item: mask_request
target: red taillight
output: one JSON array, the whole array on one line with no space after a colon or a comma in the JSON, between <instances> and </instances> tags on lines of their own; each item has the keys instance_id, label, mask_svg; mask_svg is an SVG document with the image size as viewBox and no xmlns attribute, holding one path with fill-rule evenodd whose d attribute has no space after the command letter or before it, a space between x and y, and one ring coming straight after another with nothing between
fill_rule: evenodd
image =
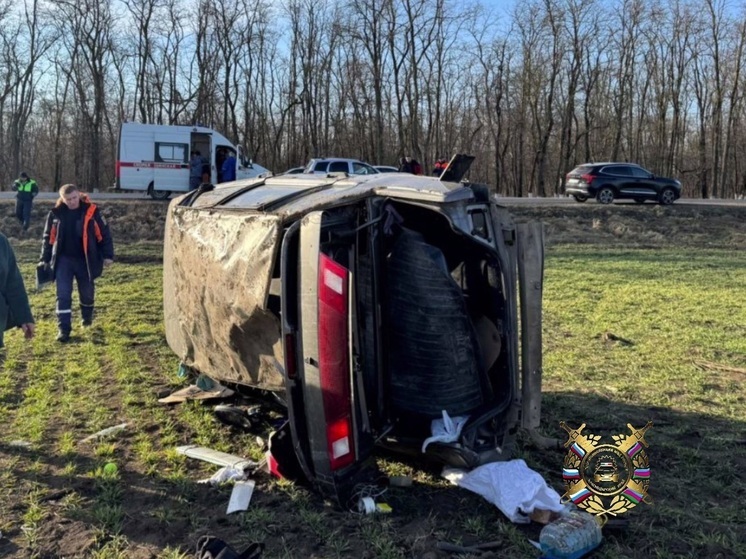
<instances>
[{"instance_id":1,"label":"red taillight","mask_svg":"<svg viewBox=\"0 0 746 559\"><path fill-rule=\"evenodd\" d=\"M348 288L349 274L348 270L322 253L319 258L318 293L318 322L319 364L320 380L326 424L328 452L331 470L335 470L350 464L355 460L353 439L351 394L349 368L348 343Z\"/></svg>"},{"instance_id":2,"label":"red taillight","mask_svg":"<svg viewBox=\"0 0 746 559\"><path fill-rule=\"evenodd\" d=\"M584 174L582 175L581 176L582 181L583 180L589 185L591 184L595 177L593 175L589 174Z\"/></svg>"},{"instance_id":3,"label":"red taillight","mask_svg":"<svg viewBox=\"0 0 746 559\"><path fill-rule=\"evenodd\" d=\"M115 175L118 180L120 178L121 162L118 160L117 159L115 166Z\"/></svg>"}]
</instances>

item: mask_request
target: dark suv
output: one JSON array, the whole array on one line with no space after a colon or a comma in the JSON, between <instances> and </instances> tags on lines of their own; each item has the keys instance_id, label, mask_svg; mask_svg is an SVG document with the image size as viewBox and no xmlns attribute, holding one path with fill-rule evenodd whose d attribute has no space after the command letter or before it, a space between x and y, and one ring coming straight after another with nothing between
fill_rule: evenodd
<instances>
[{"instance_id":1,"label":"dark suv","mask_svg":"<svg viewBox=\"0 0 746 559\"><path fill-rule=\"evenodd\" d=\"M670 205L681 196L681 184L678 180L657 176L636 164L624 163L586 163L577 167L566 175L565 186L565 194L573 196L577 202L585 202L588 198L595 197L598 202L604 204L610 204L616 199L631 199L640 204L648 200L654 200L663 205Z\"/></svg>"}]
</instances>

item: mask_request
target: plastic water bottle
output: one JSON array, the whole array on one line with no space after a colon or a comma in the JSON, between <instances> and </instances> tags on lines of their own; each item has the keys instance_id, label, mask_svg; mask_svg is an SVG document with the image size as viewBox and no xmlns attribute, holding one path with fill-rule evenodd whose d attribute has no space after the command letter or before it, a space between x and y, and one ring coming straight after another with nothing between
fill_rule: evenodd
<instances>
[{"instance_id":1,"label":"plastic water bottle","mask_svg":"<svg viewBox=\"0 0 746 559\"><path fill-rule=\"evenodd\" d=\"M578 559L599 546L602 540L601 519L595 516L575 508L574 508L553 522L547 525L541 530L540 537L541 550L544 558L549 559Z\"/></svg>"}]
</instances>

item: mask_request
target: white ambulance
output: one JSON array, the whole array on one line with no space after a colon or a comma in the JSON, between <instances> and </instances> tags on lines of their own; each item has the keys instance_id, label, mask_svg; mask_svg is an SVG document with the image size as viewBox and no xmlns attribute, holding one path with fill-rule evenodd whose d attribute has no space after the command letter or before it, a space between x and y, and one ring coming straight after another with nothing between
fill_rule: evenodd
<instances>
[{"instance_id":1,"label":"white ambulance","mask_svg":"<svg viewBox=\"0 0 746 559\"><path fill-rule=\"evenodd\" d=\"M144 191L154 199L165 200L174 192L186 192L205 180L215 184L226 182L222 174L224 161L232 156L235 162L235 180L250 178L269 173L267 169L251 161L240 146L236 146L222 135L214 130L201 126L162 125L123 122L120 129L116 166L116 188L121 190Z\"/></svg>"}]
</instances>

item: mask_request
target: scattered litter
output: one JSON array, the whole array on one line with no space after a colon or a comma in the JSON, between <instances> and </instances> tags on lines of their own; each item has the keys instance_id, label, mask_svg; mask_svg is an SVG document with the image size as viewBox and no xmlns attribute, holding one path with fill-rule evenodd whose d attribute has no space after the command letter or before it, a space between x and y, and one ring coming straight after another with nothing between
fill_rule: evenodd
<instances>
[{"instance_id":1,"label":"scattered litter","mask_svg":"<svg viewBox=\"0 0 746 559\"><path fill-rule=\"evenodd\" d=\"M252 496L255 485L255 480L241 480L236 482L233 488L226 513L226 514L230 514L234 512L247 510Z\"/></svg>"},{"instance_id":2,"label":"scattered litter","mask_svg":"<svg viewBox=\"0 0 746 559\"><path fill-rule=\"evenodd\" d=\"M177 447L177 452L186 456L221 466L225 466L242 471L258 468L259 464L257 462L196 445L187 445Z\"/></svg>"},{"instance_id":3,"label":"scattered litter","mask_svg":"<svg viewBox=\"0 0 746 559\"><path fill-rule=\"evenodd\" d=\"M579 559L600 545L602 538L601 526L604 518L587 513L576 508L572 508L553 522L542 528L540 535L540 545L543 556L547 559Z\"/></svg>"},{"instance_id":4,"label":"scattered litter","mask_svg":"<svg viewBox=\"0 0 746 559\"><path fill-rule=\"evenodd\" d=\"M20 440L9 441L8 446L12 447L21 448L25 448L27 449L32 447L32 443L28 441Z\"/></svg>"},{"instance_id":5,"label":"scattered litter","mask_svg":"<svg viewBox=\"0 0 746 559\"><path fill-rule=\"evenodd\" d=\"M541 545L539 542L529 539L528 542L537 549L540 550L541 550Z\"/></svg>"},{"instance_id":6,"label":"scattered litter","mask_svg":"<svg viewBox=\"0 0 746 559\"><path fill-rule=\"evenodd\" d=\"M512 460L507 462L496 462L483 465L469 472L452 468L445 468L442 475L452 483L481 495L494 504L514 523L528 523L532 512L537 509L560 512L565 508L560 502L560 495L546 483L538 473L530 469L523 460Z\"/></svg>"},{"instance_id":7,"label":"scattered litter","mask_svg":"<svg viewBox=\"0 0 746 559\"><path fill-rule=\"evenodd\" d=\"M209 388L202 388L197 384L193 384L179 390L166 397L158 399L158 403L179 403L188 400L203 400L228 397L234 394L234 391L214 381L210 380L211 384ZM207 386L207 382L203 382L199 383L203 386Z\"/></svg>"},{"instance_id":8,"label":"scattered litter","mask_svg":"<svg viewBox=\"0 0 746 559\"><path fill-rule=\"evenodd\" d=\"M218 419L225 424L248 430L252 428L252 423L246 411L239 407L231 405L226 405L222 404L214 407L214 412Z\"/></svg>"},{"instance_id":9,"label":"scattered litter","mask_svg":"<svg viewBox=\"0 0 746 559\"><path fill-rule=\"evenodd\" d=\"M386 503L377 503L376 500L384 494L387 490L376 485L368 484L358 484L355 488L351 495L348 505L351 511L364 515L368 515L376 513L388 513L392 512L392 508Z\"/></svg>"},{"instance_id":10,"label":"scattered litter","mask_svg":"<svg viewBox=\"0 0 746 559\"><path fill-rule=\"evenodd\" d=\"M432 436L423 441L422 450L424 454L428 445L434 442L452 442L457 441L464 426L468 419L468 416L459 416L451 418L445 409L442 412L443 419L434 419L431 424L431 430Z\"/></svg>"},{"instance_id":11,"label":"scattered litter","mask_svg":"<svg viewBox=\"0 0 746 559\"><path fill-rule=\"evenodd\" d=\"M85 443L105 437L119 432L125 429L128 425L127 423L124 423L101 430L81 440L80 443Z\"/></svg>"},{"instance_id":12,"label":"scattered litter","mask_svg":"<svg viewBox=\"0 0 746 559\"><path fill-rule=\"evenodd\" d=\"M199 484L208 484L216 486L226 482L235 481L241 481L246 479L246 471L235 468L224 466L217 471L213 476L198 481Z\"/></svg>"},{"instance_id":13,"label":"scattered litter","mask_svg":"<svg viewBox=\"0 0 746 559\"><path fill-rule=\"evenodd\" d=\"M393 487L411 487L413 482L412 478L409 476L390 476L389 479L389 485Z\"/></svg>"},{"instance_id":14,"label":"scattered litter","mask_svg":"<svg viewBox=\"0 0 746 559\"><path fill-rule=\"evenodd\" d=\"M631 346L636 345L634 341L621 337L611 332L606 331L601 334L601 338L603 342L607 343L614 342L618 342L625 346Z\"/></svg>"},{"instance_id":15,"label":"scattered litter","mask_svg":"<svg viewBox=\"0 0 746 559\"><path fill-rule=\"evenodd\" d=\"M265 547L265 543L255 542L252 543L240 553L223 540L213 536L206 535L200 537L197 543L196 550L196 559L215 559L219 557L222 559L259 559L262 555Z\"/></svg>"}]
</instances>

